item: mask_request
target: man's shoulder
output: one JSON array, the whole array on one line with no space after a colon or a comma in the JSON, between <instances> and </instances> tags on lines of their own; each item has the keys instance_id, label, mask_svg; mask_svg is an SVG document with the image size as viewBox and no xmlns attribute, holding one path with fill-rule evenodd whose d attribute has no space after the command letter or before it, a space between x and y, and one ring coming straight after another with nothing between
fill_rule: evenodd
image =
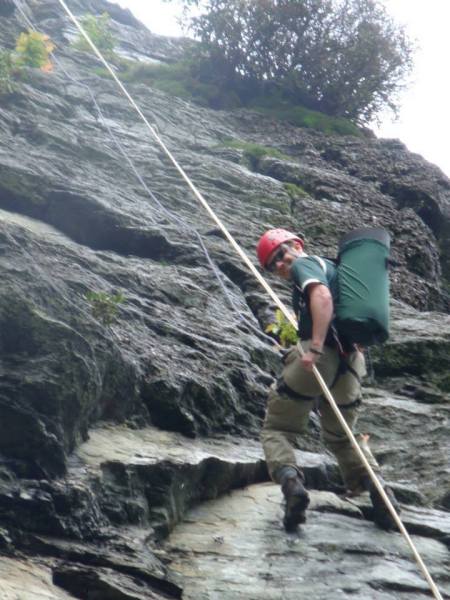
<instances>
[{"instance_id":1,"label":"man's shoulder","mask_svg":"<svg viewBox=\"0 0 450 600\"><path fill-rule=\"evenodd\" d=\"M332 275L330 271L330 266L320 257L310 255L298 257L292 264L291 271L294 284L304 291L309 284L314 283L320 283L329 286L329 282Z\"/></svg>"},{"instance_id":2,"label":"man's shoulder","mask_svg":"<svg viewBox=\"0 0 450 600\"><path fill-rule=\"evenodd\" d=\"M292 264L292 270L298 273L307 272L313 272L329 274L334 274L335 268L335 263L331 259L314 255L306 255L297 258Z\"/></svg>"}]
</instances>

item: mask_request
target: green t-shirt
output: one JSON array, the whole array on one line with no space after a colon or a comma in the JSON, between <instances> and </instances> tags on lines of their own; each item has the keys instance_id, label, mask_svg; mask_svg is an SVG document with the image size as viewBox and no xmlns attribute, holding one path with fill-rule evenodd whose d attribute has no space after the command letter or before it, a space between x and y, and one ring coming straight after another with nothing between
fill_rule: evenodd
<instances>
[{"instance_id":1,"label":"green t-shirt","mask_svg":"<svg viewBox=\"0 0 450 600\"><path fill-rule=\"evenodd\" d=\"M294 261L291 268L291 273L294 284L292 299L293 308L298 320L298 329L301 340L306 340L310 339L312 335L312 319L309 307L309 300L307 290L308 285L312 283L319 283L328 287L335 302L337 293L336 286L336 265L330 260L313 256L303 256ZM326 343L332 343L333 336L330 330L326 339Z\"/></svg>"}]
</instances>

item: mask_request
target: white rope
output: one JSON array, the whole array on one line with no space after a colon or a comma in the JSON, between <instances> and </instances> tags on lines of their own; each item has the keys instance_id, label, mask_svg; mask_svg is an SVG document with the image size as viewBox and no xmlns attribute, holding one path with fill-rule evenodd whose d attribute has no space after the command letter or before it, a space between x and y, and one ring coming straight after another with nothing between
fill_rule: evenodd
<instances>
[{"instance_id":1,"label":"white rope","mask_svg":"<svg viewBox=\"0 0 450 600\"><path fill-rule=\"evenodd\" d=\"M227 239L274 302L293 326L297 327L295 320L286 306L262 276L219 218L212 209L167 147L156 131L151 125L115 73L67 5L63 0L57 0L61 5L101 62L106 68L147 127L154 138L164 151L198 200L221 230ZM318 369L314 365L313 372L324 394L347 436L386 505L391 515L410 547L414 556L428 583L436 600L443 600L441 595L428 570L408 533L379 480L367 460L345 420ZM300 354L304 356L304 349L298 344Z\"/></svg>"}]
</instances>

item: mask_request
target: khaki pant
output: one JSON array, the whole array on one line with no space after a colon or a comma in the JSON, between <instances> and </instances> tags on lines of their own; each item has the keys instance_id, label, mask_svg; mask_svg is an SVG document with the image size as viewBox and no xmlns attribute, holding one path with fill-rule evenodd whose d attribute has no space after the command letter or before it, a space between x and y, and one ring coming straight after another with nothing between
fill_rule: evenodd
<instances>
[{"instance_id":1,"label":"khaki pant","mask_svg":"<svg viewBox=\"0 0 450 600\"><path fill-rule=\"evenodd\" d=\"M261 438L270 475L274 481L278 481L277 472L283 466L297 467L293 447L297 436L306 429L310 412L313 408L315 399L321 396L322 391L313 373L305 370L300 361L300 355L297 348L293 348L287 356L281 379L271 387ZM316 365L330 390L346 421L352 430L356 422L359 405L361 404L361 388L360 379L366 374L364 356L359 352L354 352L347 356L343 365L337 349L325 347L323 353ZM345 484L349 490L357 490L366 471L325 397L320 399L320 414L322 429L322 437L326 445L335 454ZM374 471L379 471L379 466L365 443L361 448ZM309 345L307 341L303 346L306 350ZM346 369L347 364L353 371Z\"/></svg>"}]
</instances>

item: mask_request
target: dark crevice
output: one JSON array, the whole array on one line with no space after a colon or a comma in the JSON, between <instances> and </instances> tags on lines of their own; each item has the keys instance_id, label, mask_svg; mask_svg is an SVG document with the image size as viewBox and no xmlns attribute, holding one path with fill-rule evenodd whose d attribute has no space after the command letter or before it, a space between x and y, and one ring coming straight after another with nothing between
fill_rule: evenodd
<instances>
[{"instance_id":1,"label":"dark crevice","mask_svg":"<svg viewBox=\"0 0 450 600\"><path fill-rule=\"evenodd\" d=\"M109 574L108 581L101 580L101 571L99 572L98 565L93 568L71 564L72 565L62 565L53 569L53 583L76 597L85 600L87 591L90 598L97 598L103 600L124 600L132 597L128 592L122 592L114 583L114 579ZM182 598L182 589L171 582L144 574L136 569L119 567L114 565L113 570L136 581L140 588L144 582L148 591L157 592L159 597L163 598L178 599ZM141 593L147 590L139 589Z\"/></svg>"},{"instance_id":2,"label":"dark crevice","mask_svg":"<svg viewBox=\"0 0 450 600\"><path fill-rule=\"evenodd\" d=\"M393 198L399 210L406 208L411 208L433 232L438 238L441 234L444 221L442 212L438 204L431 196L424 192L407 186L397 185L390 181L381 184L380 191L384 194L388 195Z\"/></svg>"},{"instance_id":3,"label":"dark crevice","mask_svg":"<svg viewBox=\"0 0 450 600\"><path fill-rule=\"evenodd\" d=\"M54 227L72 240L95 251L101 250L112 251L121 255L131 255L150 259L192 263L196 261L199 255L198 249L193 248L187 249L185 244L171 242L161 233L158 227L145 229L126 221L122 216L93 199L68 190L49 190L44 194L37 194L36 189L42 188L42 182L28 182L30 190L13 191L0 185L0 208L36 219ZM22 182L21 187L28 185Z\"/></svg>"}]
</instances>

